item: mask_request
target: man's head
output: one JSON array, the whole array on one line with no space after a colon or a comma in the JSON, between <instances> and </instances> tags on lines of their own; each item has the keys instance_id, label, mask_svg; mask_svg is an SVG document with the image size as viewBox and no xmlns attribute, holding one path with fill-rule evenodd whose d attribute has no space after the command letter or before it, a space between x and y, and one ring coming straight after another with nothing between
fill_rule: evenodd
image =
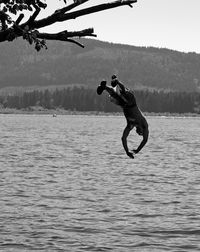
<instances>
[{"instance_id":1,"label":"man's head","mask_svg":"<svg viewBox=\"0 0 200 252\"><path fill-rule=\"evenodd\" d=\"M137 126L136 129L137 134L139 135L143 135L143 129L141 127Z\"/></svg>"}]
</instances>

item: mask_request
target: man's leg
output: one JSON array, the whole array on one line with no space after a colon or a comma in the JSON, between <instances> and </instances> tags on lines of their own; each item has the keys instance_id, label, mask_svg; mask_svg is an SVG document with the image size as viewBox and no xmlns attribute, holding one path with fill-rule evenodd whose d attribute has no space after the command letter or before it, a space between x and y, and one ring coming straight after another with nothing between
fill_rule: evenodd
<instances>
[{"instance_id":1,"label":"man's leg","mask_svg":"<svg viewBox=\"0 0 200 252\"><path fill-rule=\"evenodd\" d=\"M133 153L129 152L128 146L127 143L127 138L131 130L133 129L134 125L133 125L129 123L128 123L123 132L122 139L121 137L122 143L122 144L126 153L130 158L134 158Z\"/></svg>"},{"instance_id":2,"label":"man's leg","mask_svg":"<svg viewBox=\"0 0 200 252\"><path fill-rule=\"evenodd\" d=\"M98 87L97 88L97 94L100 95L102 94L105 89L109 94L112 97L117 100L118 104L118 105L123 106L125 105L125 103L123 99L117 94L113 88L106 85L106 81L102 81Z\"/></svg>"},{"instance_id":3,"label":"man's leg","mask_svg":"<svg viewBox=\"0 0 200 252\"><path fill-rule=\"evenodd\" d=\"M102 93L105 89L106 85L106 81L101 81L100 85L97 87L97 94L99 95L103 94Z\"/></svg>"}]
</instances>

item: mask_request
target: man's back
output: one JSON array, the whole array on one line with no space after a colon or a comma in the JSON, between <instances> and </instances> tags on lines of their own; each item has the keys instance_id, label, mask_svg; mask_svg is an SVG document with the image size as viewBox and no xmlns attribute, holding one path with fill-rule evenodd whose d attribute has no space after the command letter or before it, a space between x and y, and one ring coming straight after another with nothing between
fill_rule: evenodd
<instances>
[{"instance_id":1,"label":"man's back","mask_svg":"<svg viewBox=\"0 0 200 252\"><path fill-rule=\"evenodd\" d=\"M129 121L131 122L135 122L136 125L144 124L144 120L145 122L146 120L142 113L138 107L137 104L136 106L130 107L123 107L123 111L126 118L129 123Z\"/></svg>"}]
</instances>

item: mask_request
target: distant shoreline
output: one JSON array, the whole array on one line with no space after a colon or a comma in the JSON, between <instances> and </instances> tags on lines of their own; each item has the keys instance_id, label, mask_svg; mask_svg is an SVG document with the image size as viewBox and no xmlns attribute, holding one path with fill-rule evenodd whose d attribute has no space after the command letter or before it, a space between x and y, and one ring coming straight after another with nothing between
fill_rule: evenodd
<instances>
[{"instance_id":1,"label":"distant shoreline","mask_svg":"<svg viewBox=\"0 0 200 252\"><path fill-rule=\"evenodd\" d=\"M94 115L103 116L112 115L119 116L123 116L123 113L121 112L112 112L92 111L76 111L61 109L36 109L32 108L28 109L20 109L4 108L0 108L0 114L18 114L37 115L50 115L54 116L61 115ZM147 112L142 112L147 116L155 116L174 117L200 117L200 114L194 113L171 113L167 112L163 113Z\"/></svg>"}]
</instances>

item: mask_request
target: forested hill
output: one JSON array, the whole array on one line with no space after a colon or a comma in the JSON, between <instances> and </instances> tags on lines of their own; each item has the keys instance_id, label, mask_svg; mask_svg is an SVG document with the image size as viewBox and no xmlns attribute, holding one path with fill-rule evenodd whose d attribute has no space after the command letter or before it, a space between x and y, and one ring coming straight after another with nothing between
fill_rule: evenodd
<instances>
[{"instance_id":1,"label":"forested hill","mask_svg":"<svg viewBox=\"0 0 200 252\"><path fill-rule=\"evenodd\" d=\"M39 86L79 84L87 85L91 87L96 87L100 80L104 78L109 80L113 73L118 74L119 78L130 87L141 89L147 88L194 92L200 90L200 54L190 53L183 53L166 49L139 47L109 43L90 39L80 39L86 48L81 48L73 44L61 42L48 42L48 50L43 50L38 53L34 49L34 47L19 39L11 43L0 43L0 88L8 86Z\"/></svg>"}]
</instances>

